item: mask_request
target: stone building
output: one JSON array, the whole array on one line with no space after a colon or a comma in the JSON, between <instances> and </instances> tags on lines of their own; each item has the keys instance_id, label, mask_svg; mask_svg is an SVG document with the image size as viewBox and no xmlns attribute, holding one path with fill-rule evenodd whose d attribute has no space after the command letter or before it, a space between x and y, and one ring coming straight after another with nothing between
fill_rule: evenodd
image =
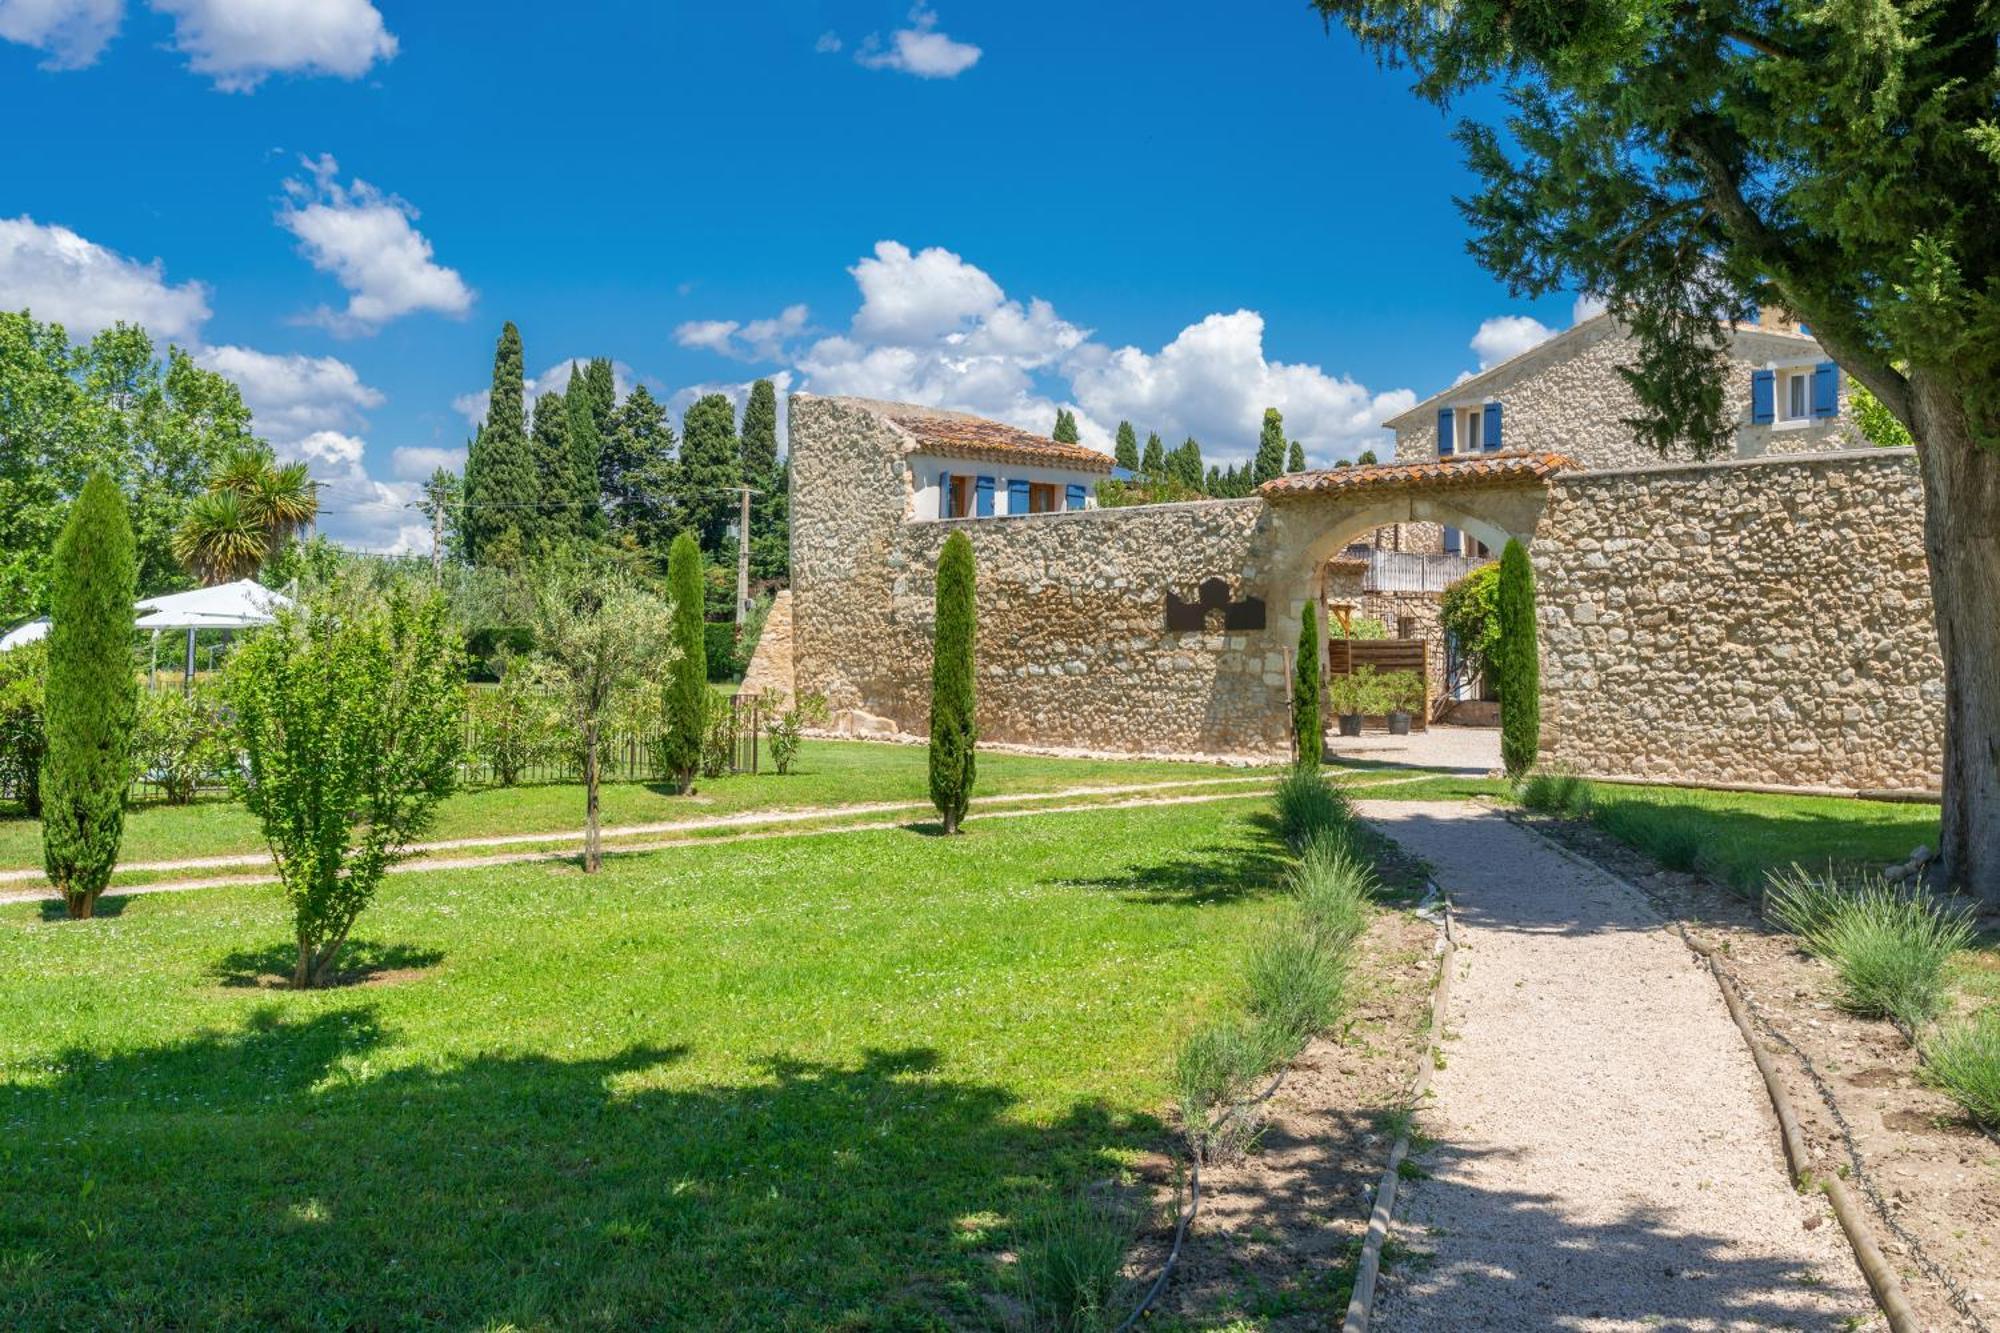
<instances>
[{"instance_id":1,"label":"stone building","mask_svg":"<svg viewBox=\"0 0 2000 1333\"><path fill-rule=\"evenodd\" d=\"M935 565L946 534L966 531L978 561L978 722L987 740L1119 753L1274 756L1288 747L1288 681L1303 609L1330 558L1386 524L1448 524L1495 548L1514 536L1527 544L1540 578L1545 756L1590 774L1832 790L1935 791L1941 770L1942 676L1921 539L1921 488L1912 451L1873 449L1761 454L1722 462L1587 466L1560 452L1515 448L1279 477L1249 499L934 519L918 511L927 459L944 458L925 409L803 394L792 398L792 685L827 696L839 730L916 736L926 731Z\"/></svg>"}]
</instances>

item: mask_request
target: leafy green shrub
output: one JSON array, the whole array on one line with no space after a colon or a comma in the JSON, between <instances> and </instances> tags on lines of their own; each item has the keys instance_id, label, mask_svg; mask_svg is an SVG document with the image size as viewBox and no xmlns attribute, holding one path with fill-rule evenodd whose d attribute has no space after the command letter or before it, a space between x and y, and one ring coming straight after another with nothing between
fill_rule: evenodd
<instances>
[{"instance_id":1,"label":"leafy green shrub","mask_svg":"<svg viewBox=\"0 0 2000 1333\"><path fill-rule=\"evenodd\" d=\"M703 777L714 778L726 775L734 768L736 741L735 712L728 697L710 690L706 706L707 710L704 726L700 770Z\"/></svg>"},{"instance_id":2,"label":"leafy green shrub","mask_svg":"<svg viewBox=\"0 0 2000 1333\"><path fill-rule=\"evenodd\" d=\"M1035 1328L1061 1333L1098 1333L1115 1327L1127 1304L1123 1266L1138 1229L1133 1211L1080 1194L1062 1201L1046 1203L1031 1217L1019 1255L1019 1277Z\"/></svg>"},{"instance_id":3,"label":"leafy green shrub","mask_svg":"<svg viewBox=\"0 0 2000 1333\"><path fill-rule=\"evenodd\" d=\"M1990 1128L2000 1129L2000 1007L1988 1007L1972 1017L1942 1025L1921 1044L1924 1061L1922 1072L1924 1079L1952 1095L1973 1119Z\"/></svg>"},{"instance_id":4,"label":"leafy green shrub","mask_svg":"<svg viewBox=\"0 0 2000 1333\"><path fill-rule=\"evenodd\" d=\"M1652 857L1667 869L1686 872L1698 869L1711 836L1712 822L1699 808L1685 803L1629 799L1601 802L1595 809L1595 821L1605 832Z\"/></svg>"},{"instance_id":5,"label":"leafy green shrub","mask_svg":"<svg viewBox=\"0 0 2000 1333\"><path fill-rule=\"evenodd\" d=\"M1573 771L1561 768L1537 768L1516 786L1517 799L1523 807L1537 813L1572 818L1588 817L1594 802L1594 792L1590 783Z\"/></svg>"},{"instance_id":6,"label":"leafy green shrub","mask_svg":"<svg viewBox=\"0 0 2000 1333\"><path fill-rule=\"evenodd\" d=\"M1275 791L1276 815L1280 834L1294 849L1302 848L1315 836L1336 831L1346 826L1353 817L1351 801L1343 787L1315 768L1295 766L1281 779Z\"/></svg>"},{"instance_id":7,"label":"leafy green shrub","mask_svg":"<svg viewBox=\"0 0 2000 1333\"><path fill-rule=\"evenodd\" d=\"M51 569L51 606L44 716L47 740L40 785L44 870L72 918L88 918L113 871L122 837L138 696L132 653L136 572L135 544L125 497L107 472L98 471L86 482L56 543Z\"/></svg>"},{"instance_id":8,"label":"leafy green shrub","mask_svg":"<svg viewBox=\"0 0 2000 1333\"><path fill-rule=\"evenodd\" d=\"M1953 955L1971 943L1975 933L1970 911L1945 909L1922 891L1903 892L1877 875L1844 884L1831 871L1819 876L1795 867L1774 877L1764 908L1774 922L1798 935L1808 951L1832 964L1840 981L1842 1007L1861 1016L1894 1018L1912 1027L1936 1016L1946 1005L1944 972Z\"/></svg>"},{"instance_id":9,"label":"leafy green shrub","mask_svg":"<svg viewBox=\"0 0 2000 1333\"><path fill-rule=\"evenodd\" d=\"M745 663L738 655L736 625L732 622L704 622L707 679L709 683L725 683L740 679Z\"/></svg>"},{"instance_id":10,"label":"leafy green shrub","mask_svg":"<svg viewBox=\"0 0 2000 1333\"><path fill-rule=\"evenodd\" d=\"M828 716L827 702L823 694L811 693L795 697L789 708L783 707L783 697L778 691L765 691L761 701L770 753L778 775L785 775L790 772L802 746L804 729L808 726L824 724Z\"/></svg>"},{"instance_id":11,"label":"leafy green shrub","mask_svg":"<svg viewBox=\"0 0 2000 1333\"><path fill-rule=\"evenodd\" d=\"M233 752L228 720L218 701L204 688L187 691L171 688L141 694L134 748L135 776L158 785L169 804L188 804L203 786L226 774Z\"/></svg>"},{"instance_id":12,"label":"leafy green shrub","mask_svg":"<svg viewBox=\"0 0 2000 1333\"><path fill-rule=\"evenodd\" d=\"M438 803L451 792L464 739L465 695L460 637L451 630L443 596L398 585L382 596L354 597L336 587L250 637L228 663L224 684L247 759L247 770L232 775L246 806L259 820L292 912L298 955L292 983L299 987L325 985L354 923L372 900L384 874L430 826Z\"/></svg>"},{"instance_id":13,"label":"leafy green shrub","mask_svg":"<svg viewBox=\"0 0 2000 1333\"><path fill-rule=\"evenodd\" d=\"M498 663L499 679L495 687L471 691L469 703L473 753L499 787L515 786L533 766L550 761L570 749L581 750L581 738L565 728L561 707L533 662L502 654Z\"/></svg>"},{"instance_id":14,"label":"leafy green shrub","mask_svg":"<svg viewBox=\"0 0 2000 1333\"><path fill-rule=\"evenodd\" d=\"M1416 671L1400 670L1382 674L1377 682L1383 712L1417 712L1422 708L1426 695L1425 681Z\"/></svg>"},{"instance_id":15,"label":"leafy green shrub","mask_svg":"<svg viewBox=\"0 0 2000 1333\"><path fill-rule=\"evenodd\" d=\"M1440 621L1442 629L1455 643L1465 680L1476 679L1491 668L1500 643L1500 623L1497 613L1498 563L1483 565L1447 587L1440 601Z\"/></svg>"},{"instance_id":16,"label":"leafy green shrub","mask_svg":"<svg viewBox=\"0 0 2000 1333\"><path fill-rule=\"evenodd\" d=\"M40 772L47 745L44 711L44 684L47 668L46 641L25 645L0 654L0 795L17 801L29 817L40 817Z\"/></svg>"}]
</instances>

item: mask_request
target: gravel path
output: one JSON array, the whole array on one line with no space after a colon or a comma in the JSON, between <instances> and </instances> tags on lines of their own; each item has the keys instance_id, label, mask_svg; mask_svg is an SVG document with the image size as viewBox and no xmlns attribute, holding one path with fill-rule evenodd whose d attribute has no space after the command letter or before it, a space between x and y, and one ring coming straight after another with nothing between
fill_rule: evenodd
<instances>
[{"instance_id":1,"label":"gravel path","mask_svg":"<svg viewBox=\"0 0 2000 1333\"><path fill-rule=\"evenodd\" d=\"M1459 909L1460 949L1433 1098L1420 1115L1420 1176L1402 1200L1375 1318L1381 1330L1504 1329L1854 1329L1880 1323L1839 1228L1820 1197L1804 1198L1789 1186L1769 1099L1709 973L1640 897L1607 877L1566 859L1498 814L1466 806L1368 801L1362 812L1410 851L1429 860Z\"/></svg>"}]
</instances>

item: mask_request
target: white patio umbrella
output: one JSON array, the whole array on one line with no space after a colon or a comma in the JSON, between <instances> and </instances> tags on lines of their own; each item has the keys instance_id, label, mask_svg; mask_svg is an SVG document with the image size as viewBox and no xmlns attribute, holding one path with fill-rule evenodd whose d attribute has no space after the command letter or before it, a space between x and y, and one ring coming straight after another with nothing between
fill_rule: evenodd
<instances>
[{"instance_id":1,"label":"white patio umbrella","mask_svg":"<svg viewBox=\"0 0 2000 1333\"><path fill-rule=\"evenodd\" d=\"M45 616L22 624L0 637L0 653L44 639L49 632L50 622Z\"/></svg>"},{"instance_id":2,"label":"white patio umbrella","mask_svg":"<svg viewBox=\"0 0 2000 1333\"><path fill-rule=\"evenodd\" d=\"M296 606L292 599L247 579L220 585L140 600L134 608L146 613L138 618L134 627L153 631L184 630L187 634L184 681L191 684L194 671L195 633L203 629L239 629L271 624L279 612Z\"/></svg>"}]
</instances>

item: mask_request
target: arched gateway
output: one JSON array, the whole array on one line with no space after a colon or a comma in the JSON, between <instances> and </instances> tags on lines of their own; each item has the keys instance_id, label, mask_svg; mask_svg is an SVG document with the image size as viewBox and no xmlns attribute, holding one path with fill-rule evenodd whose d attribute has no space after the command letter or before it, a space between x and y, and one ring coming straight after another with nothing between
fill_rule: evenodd
<instances>
[{"instance_id":1,"label":"arched gateway","mask_svg":"<svg viewBox=\"0 0 2000 1333\"><path fill-rule=\"evenodd\" d=\"M1820 787L1922 789L1936 785L1939 675L1922 561L1916 476L1906 451L1840 453L1719 465L1583 471L1558 452L1500 452L1286 475L1248 499L1098 509L1091 484L1110 460L992 422L910 405L798 394L789 405L795 687L825 694L842 729L918 735L926 729L934 567L946 534L966 531L978 557L979 723L986 740L1125 753L1271 755L1287 748L1289 657L1321 566L1356 537L1389 524L1448 524L1497 549L1511 536L1528 543L1542 577L1545 748L1586 772ZM1814 602L1827 596L1871 612L1863 633Z\"/></svg>"}]
</instances>

